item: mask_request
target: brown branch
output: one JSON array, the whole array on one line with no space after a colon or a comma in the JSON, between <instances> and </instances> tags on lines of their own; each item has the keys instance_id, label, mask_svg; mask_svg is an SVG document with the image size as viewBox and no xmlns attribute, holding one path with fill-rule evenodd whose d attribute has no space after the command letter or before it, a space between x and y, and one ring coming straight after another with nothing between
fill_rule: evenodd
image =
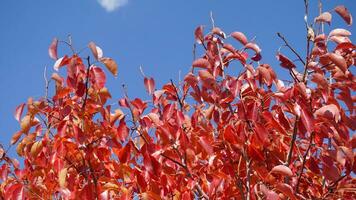
<instances>
[{"instance_id":1,"label":"brown branch","mask_svg":"<svg viewBox=\"0 0 356 200\"><path fill-rule=\"evenodd\" d=\"M148 141L144 135L138 130L137 119L135 118L131 102L130 102L126 88L124 84L122 86L124 94L124 97L128 104L132 120L133 124L134 124L134 128L132 129L136 130L140 137L142 137L142 138L146 144L149 144Z\"/></svg>"},{"instance_id":2,"label":"brown branch","mask_svg":"<svg viewBox=\"0 0 356 200\"><path fill-rule=\"evenodd\" d=\"M277 32L277 36L283 40L285 44L298 58L303 64L305 67L306 63L305 62L295 49L291 46L290 45L285 38L281 33Z\"/></svg>"},{"instance_id":3,"label":"brown branch","mask_svg":"<svg viewBox=\"0 0 356 200\"><path fill-rule=\"evenodd\" d=\"M306 161L306 158L309 153L310 150L312 145L313 145L313 134L311 134L309 144L307 149L303 157L302 163L302 167L301 167L300 171L297 181L295 188L296 186L296 193L298 193L300 181L302 176Z\"/></svg>"},{"instance_id":4,"label":"brown branch","mask_svg":"<svg viewBox=\"0 0 356 200\"><path fill-rule=\"evenodd\" d=\"M89 84L89 75L91 66L90 61L90 56L88 56L87 59L88 65L86 73L85 88L85 95L84 100L82 106L82 112L84 112L88 96Z\"/></svg>"},{"instance_id":5,"label":"brown branch","mask_svg":"<svg viewBox=\"0 0 356 200\"><path fill-rule=\"evenodd\" d=\"M187 175L187 177L191 178L193 181L194 179L187 165L185 164L179 163L181 162L174 160L176 159L171 158L163 153L160 154L160 155L165 158L171 161L181 167L186 171ZM209 198L205 192L204 192L200 186L201 185L196 184L195 187L197 193L194 192L196 191L193 191L198 197L198 199L204 199L208 200ZM198 192L198 195L197 194Z\"/></svg>"},{"instance_id":6,"label":"brown branch","mask_svg":"<svg viewBox=\"0 0 356 200\"><path fill-rule=\"evenodd\" d=\"M246 200L250 200L251 199L250 195L251 189L250 183L251 179L250 181L251 175L250 177L251 169L251 165L252 161L250 159L246 159L246 165L247 169L246 174ZM248 156L246 155L245 155L246 157Z\"/></svg>"},{"instance_id":7,"label":"brown branch","mask_svg":"<svg viewBox=\"0 0 356 200\"><path fill-rule=\"evenodd\" d=\"M174 87L175 91L178 101L178 102L180 106L180 109L183 113L183 110L184 106L182 101L179 95L178 90L174 83L173 82L172 78L171 80L170 78L171 85Z\"/></svg>"}]
</instances>

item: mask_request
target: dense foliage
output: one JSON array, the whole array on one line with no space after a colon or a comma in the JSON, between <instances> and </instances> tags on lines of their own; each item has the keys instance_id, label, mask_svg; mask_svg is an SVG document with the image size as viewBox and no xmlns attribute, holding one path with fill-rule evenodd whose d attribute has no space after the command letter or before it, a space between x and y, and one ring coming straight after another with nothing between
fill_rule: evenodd
<instances>
[{"instance_id":1,"label":"dense foliage","mask_svg":"<svg viewBox=\"0 0 356 200\"><path fill-rule=\"evenodd\" d=\"M103 67L107 68L113 75L117 75L117 64L111 58L103 57L103 51L92 42L88 46L94 57L81 57L73 48L73 55L57 56L58 39L54 39L49 48L50 57L55 60L54 70L66 70L65 77L55 72L51 78L55 83L54 95L36 99L29 98L27 102L16 107L15 118L19 121L21 129L13 136L11 143L17 144L16 151L24 160L23 168L16 159L10 158L5 150L1 149L1 179L0 196L4 199L143 199L289 199L356 199L354 174L356 170L356 136L352 133L356 130L355 107L355 78L352 71L356 62L356 48L349 38L351 34L348 30L339 28L326 33L323 26L331 23L331 12L323 12L311 23L305 17L306 29L306 57L302 58L293 48L282 34L278 34L284 47L282 51L291 51L299 60L293 61L279 50L276 56L282 67L289 71L291 79L282 81L269 64L263 62L260 47L239 31L227 35L212 22L212 29L207 31L200 25L195 31L196 45L205 52L192 63L191 70L180 83L170 82L156 89L154 78L144 76L144 84L151 99L131 99L123 86L124 97L118 100L119 108L106 103L112 97L105 86L106 78ZM352 25L352 16L344 6L338 6L333 11L342 17L348 25ZM227 73L227 68L238 68L239 74ZM69 41L63 42L72 47ZM47 89L51 89L52 85L47 85Z\"/></svg>"}]
</instances>

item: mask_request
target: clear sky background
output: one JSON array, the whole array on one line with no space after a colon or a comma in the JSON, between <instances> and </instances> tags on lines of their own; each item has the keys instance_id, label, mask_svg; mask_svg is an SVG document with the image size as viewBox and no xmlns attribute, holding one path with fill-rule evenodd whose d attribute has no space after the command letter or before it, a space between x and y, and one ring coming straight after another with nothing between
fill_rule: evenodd
<instances>
[{"instance_id":1,"label":"clear sky background","mask_svg":"<svg viewBox=\"0 0 356 200\"><path fill-rule=\"evenodd\" d=\"M189 70L192 59L192 48L194 41L194 29L199 25L211 26L209 12L213 12L216 26L220 27L228 34L234 31L244 32L249 39L256 37L256 41L262 49L262 62L271 64L276 71L286 80L287 73L278 64L275 58L276 51L282 45L282 41L276 36L276 32L281 32L302 55L305 49L304 5L302 0L55 0L2 0L0 4L0 98L0 141L5 147L9 144L12 134L19 130L19 125L13 116L16 106L27 101L27 97L39 98L44 95L45 85L43 75L44 67L48 65L48 76L52 75L54 62L48 57L48 46L54 37L64 40L68 34L72 35L74 46L78 51L92 41L102 48L106 56L114 58L119 66L119 74L117 79L107 73L108 86L115 100L122 96L121 84L127 84L130 97L140 97L147 98L139 66L143 66L146 75L154 77L158 88L171 79L178 80L179 70L183 75ZM336 5L343 4L356 16L356 0L323 0L324 5L323 12L333 9ZM333 13L333 27L345 27L355 33L354 27L347 27L338 15ZM317 0L310 0L311 10L313 14L312 20L317 12ZM239 72L242 66L234 66L233 71ZM60 47L58 54L62 55L67 51ZM90 55L90 51L85 51L82 55ZM285 49L286 55L292 55ZM11 155L15 155L13 147ZM355 41L355 36L350 37Z\"/></svg>"}]
</instances>

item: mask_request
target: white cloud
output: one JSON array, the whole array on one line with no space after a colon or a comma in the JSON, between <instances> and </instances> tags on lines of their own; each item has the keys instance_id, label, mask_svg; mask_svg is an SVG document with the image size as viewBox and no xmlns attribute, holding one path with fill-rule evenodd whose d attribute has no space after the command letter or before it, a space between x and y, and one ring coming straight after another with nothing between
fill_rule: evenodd
<instances>
[{"instance_id":1,"label":"white cloud","mask_svg":"<svg viewBox=\"0 0 356 200\"><path fill-rule=\"evenodd\" d=\"M97 0L100 5L104 8L105 8L107 12L111 12L127 4L128 0Z\"/></svg>"}]
</instances>

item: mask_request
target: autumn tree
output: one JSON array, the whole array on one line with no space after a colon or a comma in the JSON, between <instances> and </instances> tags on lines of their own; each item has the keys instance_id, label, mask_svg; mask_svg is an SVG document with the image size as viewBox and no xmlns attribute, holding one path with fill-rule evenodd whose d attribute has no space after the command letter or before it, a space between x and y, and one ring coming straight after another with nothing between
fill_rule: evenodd
<instances>
[{"instance_id":1,"label":"autumn tree","mask_svg":"<svg viewBox=\"0 0 356 200\"><path fill-rule=\"evenodd\" d=\"M88 46L93 55L85 57L73 49L73 55L57 56L58 39L54 39L49 48L49 55L55 61L54 70L66 72L64 77L55 71L50 78L56 83L46 88L54 91L54 95L36 99L31 98L16 108L15 117L20 123L20 130L12 136L11 144L16 146L17 154L23 158L23 166L15 159L8 156L7 151L1 148L1 179L0 196L4 199L191 199L339 199L355 199L356 146L355 127L355 79L353 72L356 60L355 46L350 40L351 31L339 28L326 32L324 26L331 23L332 15L338 14L351 27L353 17L344 6L337 6L332 12L321 12L314 20L308 18L308 0L305 4L305 29L306 37L305 57L300 56L283 34L278 33L281 42L276 57L284 69L290 73L290 79L282 81L277 76L273 67L263 61L260 47L241 32L226 33L212 22L211 30L198 26L194 33L197 48L201 48L204 53L196 58L183 81L176 83L172 80L158 89L153 78L144 76L144 85L151 99L130 98L126 87L122 86L123 98L118 100L118 108L106 103L111 96L106 84L105 66L114 76L118 73L116 61L103 56L103 51L92 41ZM228 73L226 68L239 68L240 74ZM286 52L297 57L296 62L286 56ZM67 46L72 47L69 41L63 41Z\"/></svg>"}]
</instances>

